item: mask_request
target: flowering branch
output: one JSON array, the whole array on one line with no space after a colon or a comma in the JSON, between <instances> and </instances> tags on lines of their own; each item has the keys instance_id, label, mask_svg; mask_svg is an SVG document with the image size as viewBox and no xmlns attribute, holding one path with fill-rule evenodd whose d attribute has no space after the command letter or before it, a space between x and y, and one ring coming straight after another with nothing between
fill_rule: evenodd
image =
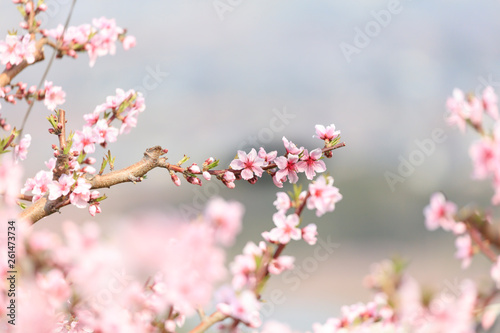
<instances>
[{"instance_id":1,"label":"flowering branch","mask_svg":"<svg viewBox=\"0 0 500 333\"><path fill-rule=\"evenodd\" d=\"M4 87L9 84L10 84L13 79L17 75L28 66L40 61L44 60L44 56L43 47L48 42L48 38L42 37L35 43L36 49L34 53L34 62L30 63L25 59L20 63L16 65L11 66L10 68L6 68L0 75L0 87Z\"/></svg>"}]
</instances>

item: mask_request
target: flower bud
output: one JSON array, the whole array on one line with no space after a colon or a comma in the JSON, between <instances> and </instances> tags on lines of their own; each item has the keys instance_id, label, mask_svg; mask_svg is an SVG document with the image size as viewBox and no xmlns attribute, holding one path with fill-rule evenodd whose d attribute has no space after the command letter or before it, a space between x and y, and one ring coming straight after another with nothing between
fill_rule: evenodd
<instances>
[{"instance_id":1,"label":"flower bud","mask_svg":"<svg viewBox=\"0 0 500 333\"><path fill-rule=\"evenodd\" d=\"M176 186L180 186L181 184L180 179L178 177L175 173L171 173L171 178L174 183Z\"/></svg>"},{"instance_id":2,"label":"flower bud","mask_svg":"<svg viewBox=\"0 0 500 333\"><path fill-rule=\"evenodd\" d=\"M199 167L198 167L196 163L193 163L192 165L187 168L187 170L191 173L197 174L202 172L201 171Z\"/></svg>"}]
</instances>

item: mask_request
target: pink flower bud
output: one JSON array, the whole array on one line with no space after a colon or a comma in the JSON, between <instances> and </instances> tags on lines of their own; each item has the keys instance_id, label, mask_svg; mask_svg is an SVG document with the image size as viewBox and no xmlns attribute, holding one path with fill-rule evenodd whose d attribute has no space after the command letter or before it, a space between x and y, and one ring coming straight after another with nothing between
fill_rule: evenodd
<instances>
[{"instance_id":1,"label":"pink flower bud","mask_svg":"<svg viewBox=\"0 0 500 333\"><path fill-rule=\"evenodd\" d=\"M92 164L96 163L96 158L92 157L87 157L84 162L86 164L92 165Z\"/></svg>"},{"instance_id":2,"label":"pink flower bud","mask_svg":"<svg viewBox=\"0 0 500 333\"><path fill-rule=\"evenodd\" d=\"M210 180L211 179L211 175L208 171L204 171L203 173L203 177L207 180Z\"/></svg>"},{"instance_id":3,"label":"pink flower bud","mask_svg":"<svg viewBox=\"0 0 500 333\"><path fill-rule=\"evenodd\" d=\"M187 169L188 171L195 174L201 173L201 171L199 167L198 167L196 163L194 163L189 167Z\"/></svg>"},{"instance_id":4,"label":"pink flower bud","mask_svg":"<svg viewBox=\"0 0 500 333\"><path fill-rule=\"evenodd\" d=\"M212 164L215 160L213 157L209 157L209 158L205 160L204 165L208 165Z\"/></svg>"},{"instance_id":5,"label":"pink flower bud","mask_svg":"<svg viewBox=\"0 0 500 333\"><path fill-rule=\"evenodd\" d=\"M98 198L100 194L99 192L94 190L94 191L91 192L90 197L91 200L94 200Z\"/></svg>"},{"instance_id":6,"label":"pink flower bud","mask_svg":"<svg viewBox=\"0 0 500 333\"><path fill-rule=\"evenodd\" d=\"M174 173L172 173L171 176L172 181L173 181L176 186L180 186L181 184L180 180L176 174Z\"/></svg>"},{"instance_id":7,"label":"pink flower bud","mask_svg":"<svg viewBox=\"0 0 500 333\"><path fill-rule=\"evenodd\" d=\"M28 2L26 5L25 10L26 8L26 14L30 14L33 10L33 4L32 2Z\"/></svg>"},{"instance_id":8,"label":"pink flower bud","mask_svg":"<svg viewBox=\"0 0 500 333\"><path fill-rule=\"evenodd\" d=\"M102 213L101 212L100 204L99 203L95 203L89 206L89 213L93 216L94 216L98 213Z\"/></svg>"},{"instance_id":9,"label":"pink flower bud","mask_svg":"<svg viewBox=\"0 0 500 333\"><path fill-rule=\"evenodd\" d=\"M36 90L36 86L34 85L30 87L28 91L28 93L33 94L34 94Z\"/></svg>"},{"instance_id":10,"label":"pink flower bud","mask_svg":"<svg viewBox=\"0 0 500 333\"><path fill-rule=\"evenodd\" d=\"M186 178L189 183L196 185L202 186L202 183L198 178L189 176Z\"/></svg>"},{"instance_id":11,"label":"pink flower bud","mask_svg":"<svg viewBox=\"0 0 500 333\"><path fill-rule=\"evenodd\" d=\"M41 11L46 11L48 7L47 6L46 4L41 4L38 6L38 10Z\"/></svg>"}]
</instances>

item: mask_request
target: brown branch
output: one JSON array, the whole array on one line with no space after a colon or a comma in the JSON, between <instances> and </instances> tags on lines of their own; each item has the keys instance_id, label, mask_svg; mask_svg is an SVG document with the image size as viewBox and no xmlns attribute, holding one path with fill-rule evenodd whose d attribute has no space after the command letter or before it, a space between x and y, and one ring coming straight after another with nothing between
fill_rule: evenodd
<instances>
[{"instance_id":1,"label":"brown branch","mask_svg":"<svg viewBox=\"0 0 500 333\"><path fill-rule=\"evenodd\" d=\"M222 321L227 318L228 318L228 316L219 311L217 311L213 313L192 330L191 329L190 333L200 333L204 332L213 325L218 322Z\"/></svg>"},{"instance_id":2,"label":"brown branch","mask_svg":"<svg viewBox=\"0 0 500 333\"><path fill-rule=\"evenodd\" d=\"M479 231L469 224L468 225L468 230L469 234L474 242L476 243L483 254L493 262L495 263L497 260L497 256L491 249L485 241L481 238L481 233L480 235Z\"/></svg>"},{"instance_id":3,"label":"brown branch","mask_svg":"<svg viewBox=\"0 0 500 333\"><path fill-rule=\"evenodd\" d=\"M57 123L59 128L59 124L61 124L60 132L58 133L60 148L63 152L66 147L66 131L65 129L66 127L65 110L61 109L59 109Z\"/></svg>"},{"instance_id":4,"label":"brown branch","mask_svg":"<svg viewBox=\"0 0 500 333\"><path fill-rule=\"evenodd\" d=\"M44 58L43 46L47 43L48 39L44 37L37 41L35 45L36 45L36 50L34 54L36 60L32 64L28 64L26 60L23 60L20 64L16 65L4 70L0 75L0 87L3 87L11 83L14 77L16 76L23 70L30 65L35 63L43 60Z\"/></svg>"},{"instance_id":5,"label":"brown branch","mask_svg":"<svg viewBox=\"0 0 500 333\"><path fill-rule=\"evenodd\" d=\"M478 224L474 224L474 226L479 232L483 237L485 239L491 244L495 246L496 248L500 250L500 230L498 226L499 225L493 225L487 222L483 222L485 223Z\"/></svg>"},{"instance_id":6,"label":"brown branch","mask_svg":"<svg viewBox=\"0 0 500 333\"><path fill-rule=\"evenodd\" d=\"M108 188L114 185L126 182L140 182L146 174L155 167L165 167L166 158L160 158L165 152L159 145L146 150L142 159L138 162L124 169L113 171L103 175L97 175L87 180L92 185L91 189ZM69 204L69 201L53 200L55 201L48 200L48 195L46 195L34 203L34 204L27 208L20 214L19 218L35 223L44 217L48 216L58 211L62 207Z\"/></svg>"}]
</instances>

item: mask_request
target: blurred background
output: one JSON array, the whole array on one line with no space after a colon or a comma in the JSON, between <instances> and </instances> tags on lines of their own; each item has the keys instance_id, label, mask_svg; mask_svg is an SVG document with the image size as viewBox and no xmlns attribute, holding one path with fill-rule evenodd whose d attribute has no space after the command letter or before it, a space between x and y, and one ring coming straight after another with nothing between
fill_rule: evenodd
<instances>
[{"instance_id":1,"label":"blurred background","mask_svg":"<svg viewBox=\"0 0 500 333\"><path fill-rule=\"evenodd\" d=\"M433 192L442 191L460 206L469 204L487 206L493 193L489 183L471 181L472 165L468 156L468 145L478 137L469 131L465 136L444 124L445 102L455 86L469 92L481 92L486 85L492 85L498 93L500 86L500 46L495 37L500 28L499 1L359 1L353 2L278 0L152 1L78 1L70 25L90 23L93 18L104 16L111 18L137 38L137 47L125 52L120 45L116 55L99 58L93 68L89 68L87 54L80 54L78 59L56 59L47 79L64 88L70 129L80 129L83 124L82 114L90 112L117 88L140 90L145 95L147 108L139 117L138 127L109 146L119 169L139 160L146 148L156 145L169 149L170 160L176 162L185 154L200 165L209 156L219 157L222 166L227 166L238 149L263 146L267 149L282 149L282 135L306 148L315 148L321 141L312 138L315 124L335 124L347 146L335 151L332 159L326 161L329 170L344 197L334 212L319 219L310 211L304 215L305 223L313 222L318 225L320 238L336 244L336 249L318 261L313 247L293 242L285 252L297 257L296 265L302 272L275 279L269 284L267 295L283 292L279 302L269 302L266 313L301 330L310 329L313 322L325 322L328 317L339 314L341 305L370 300L372 294L363 287L362 282L372 263L398 255L410 261L408 271L426 286L440 292L466 276L485 282L489 271L487 262L479 256L465 272L454 257L454 236L440 231L426 232L422 211ZM102 205L103 213L94 218L112 233L113 222L124 216L139 216L146 210L155 210L179 216L195 215L209 196L215 195L245 203L244 231L229 254L237 255L247 241L258 240L262 231L271 229L276 189L268 179L253 186L239 182L235 191L213 185L197 187L185 183L177 189L164 171L154 170L141 185L126 184L102 191L109 197ZM37 103L24 131L34 137L25 167L26 176L32 177L51 156L50 144L56 143L45 122L48 111L42 103ZM66 20L71 0L47 0L49 10L41 17L46 28L53 28ZM57 228L63 220L87 221L91 218L87 211L67 206L62 214L37 223L36 228ZM0 31L18 29L20 19L11 1L3 0L0 4ZM19 126L26 107L20 103L14 107L2 102L2 113L11 124ZM29 68L15 79L37 85L46 65L46 61ZM402 160L417 162L408 172L400 175ZM388 173L402 177L391 185L386 178ZM419 153L422 141L428 144L427 154ZM432 141L434 131L441 133L441 141ZM97 160L105 153L100 148ZM46 48L47 59L52 51Z\"/></svg>"}]
</instances>

